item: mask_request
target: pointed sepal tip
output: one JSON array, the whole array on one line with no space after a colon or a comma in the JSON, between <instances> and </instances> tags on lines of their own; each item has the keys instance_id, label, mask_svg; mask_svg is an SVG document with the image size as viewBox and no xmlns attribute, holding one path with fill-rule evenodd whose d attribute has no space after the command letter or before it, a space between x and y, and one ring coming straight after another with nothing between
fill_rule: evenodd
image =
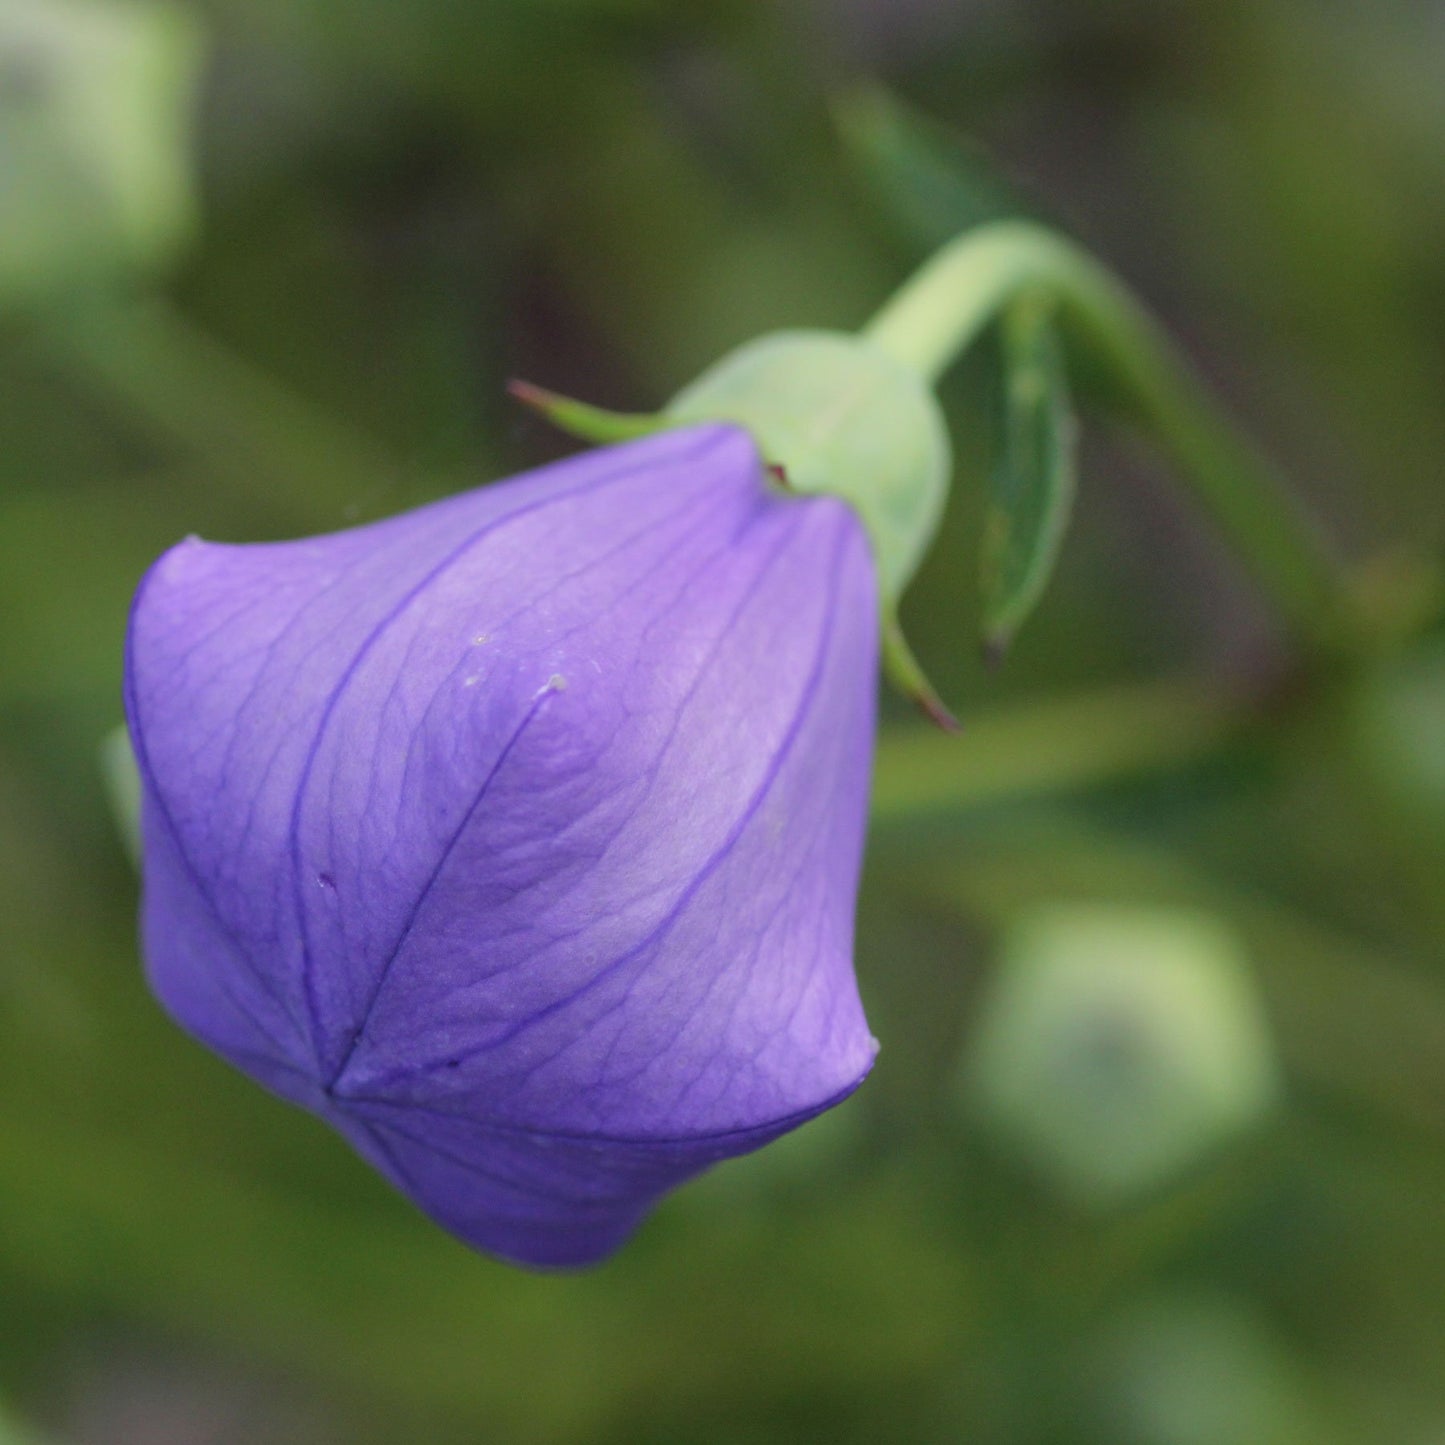
<instances>
[{"instance_id":1,"label":"pointed sepal tip","mask_svg":"<svg viewBox=\"0 0 1445 1445\"><path fill-rule=\"evenodd\" d=\"M671 418L656 414L616 412L581 402L520 379L510 379L506 385L507 394L541 416L560 430L581 440L597 444L608 444L645 437L678 425Z\"/></svg>"},{"instance_id":2,"label":"pointed sepal tip","mask_svg":"<svg viewBox=\"0 0 1445 1445\"><path fill-rule=\"evenodd\" d=\"M882 659L885 672L889 679L934 725L947 732L957 733L962 731L961 723L945 704L929 680L906 640L896 615L888 613L882 619Z\"/></svg>"}]
</instances>

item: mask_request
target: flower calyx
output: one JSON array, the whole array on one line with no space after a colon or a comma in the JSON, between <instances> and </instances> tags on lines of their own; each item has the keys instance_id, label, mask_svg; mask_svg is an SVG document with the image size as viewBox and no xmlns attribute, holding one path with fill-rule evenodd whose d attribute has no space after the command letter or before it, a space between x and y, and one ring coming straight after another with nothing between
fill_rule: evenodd
<instances>
[{"instance_id":1,"label":"flower calyx","mask_svg":"<svg viewBox=\"0 0 1445 1445\"><path fill-rule=\"evenodd\" d=\"M870 542L878 581L882 659L889 678L935 723L950 730L958 727L909 648L897 617L900 599L937 532L952 471L951 446L941 410L923 377L866 339L842 332L800 330L771 333L746 344L716 362L655 415L606 412L523 383L512 383L511 394L572 435L594 443L613 442L675 427L721 421L739 424L752 435L772 475L791 493L833 495L847 502L859 516Z\"/></svg>"}]
</instances>

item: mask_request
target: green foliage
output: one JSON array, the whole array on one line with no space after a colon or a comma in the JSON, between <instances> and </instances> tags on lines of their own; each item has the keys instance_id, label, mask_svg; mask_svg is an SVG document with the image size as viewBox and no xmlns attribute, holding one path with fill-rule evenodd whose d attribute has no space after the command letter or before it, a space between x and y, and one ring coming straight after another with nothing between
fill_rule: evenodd
<instances>
[{"instance_id":1,"label":"green foliage","mask_svg":"<svg viewBox=\"0 0 1445 1445\"><path fill-rule=\"evenodd\" d=\"M988 222L1028 214L1033 211L980 144L933 121L879 88L847 95L835 108L838 127L851 159L876 200L881 216L922 253L939 248L965 232Z\"/></svg>"},{"instance_id":2,"label":"green foliage","mask_svg":"<svg viewBox=\"0 0 1445 1445\"><path fill-rule=\"evenodd\" d=\"M1027 296L1013 306L1003 320L1003 364L1006 411L1003 451L996 470L983 539L984 644L990 655L1001 656L1046 589L1062 544L1074 501L1076 429L1061 345L1054 331L1047 302Z\"/></svg>"}]
</instances>

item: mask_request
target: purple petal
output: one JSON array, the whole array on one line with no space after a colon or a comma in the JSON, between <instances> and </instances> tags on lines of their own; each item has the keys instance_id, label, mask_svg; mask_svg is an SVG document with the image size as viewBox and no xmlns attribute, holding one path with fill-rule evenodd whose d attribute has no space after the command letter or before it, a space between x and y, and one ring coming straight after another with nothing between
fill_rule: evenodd
<instances>
[{"instance_id":1,"label":"purple petal","mask_svg":"<svg viewBox=\"0 0 1445 1445\"><path fill-rule=\"evenodd\" d=\"M784 497L768 486L751 440L737 429L705 426L608 449L362 529L298 542L234 547L182 542L151 569L134 605L127 674L128 714L145 781L145 947L152 986L181 1024L276 1092L318 1111L433 1217L482 1248L530 1263L585 1263L616 1247L661 1192L710 1163L755 1147L834 1103L859 1083L874 1056L852 975L852 932L873 734L877 606L868 546L854 514L836 499Z\"/></svg>"}]
</instances>

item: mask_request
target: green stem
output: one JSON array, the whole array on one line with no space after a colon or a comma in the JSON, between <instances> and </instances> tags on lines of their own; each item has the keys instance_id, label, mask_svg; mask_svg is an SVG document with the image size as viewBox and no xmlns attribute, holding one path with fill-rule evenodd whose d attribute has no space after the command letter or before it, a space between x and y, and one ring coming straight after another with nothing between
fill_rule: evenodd
<instances>
[{"instance_id":1,"label":"green stem","mask_svg":"<svg viewBox=\"0 0 1445 1445\"><path fill-rule=\"evenodd\" d=\"M920 729L884 731L878 746L871 813L875 824L905 824L926 816L982 808L1032 796L1053 795L1185 767L1213 755L1242 733L1256 713L1249 701L1206 681L1190 679L1115 686L1079 696L1011 707L969 719L966 749L946 734Z\"/></svg>"},{"instance_id":2,"label":"green stem","mask_svg":"<svg viewBox=\"0 0 1445 1445\"><path fill-rule=\"evenodd\" d=\"M1106 366L1144 433L1171 458L1214 520L1271 595L1298 636L1317 651L1336 652L1355 643L1353 605L1342 570L1315 527L1296 504L1269 463L1223 414L1165 332L1112 274L1070 241L1032 222L1006 221L976 228L940 251L873 319L863 334L870 342L933 381L985 330L1003 306L1026 290L1038 290L1054 298L1067 334Z\"/></svg>"},{"instance_id":3,"label":"green stem","mask_svg":"<svg viewBox=\"0 0 1445 1445\"><path fill-rule=\"evenodd\" d=\"M398 472L370 439L358 435L196 327L163 301L148 298L72 315L49 326L43 340L53 355L90 384L113 397L168 442L189 454L213 476L228 479L291 509L300 506L327 515L362 494L386 495L396 484Z\"/></svg>"}]
</instances>

